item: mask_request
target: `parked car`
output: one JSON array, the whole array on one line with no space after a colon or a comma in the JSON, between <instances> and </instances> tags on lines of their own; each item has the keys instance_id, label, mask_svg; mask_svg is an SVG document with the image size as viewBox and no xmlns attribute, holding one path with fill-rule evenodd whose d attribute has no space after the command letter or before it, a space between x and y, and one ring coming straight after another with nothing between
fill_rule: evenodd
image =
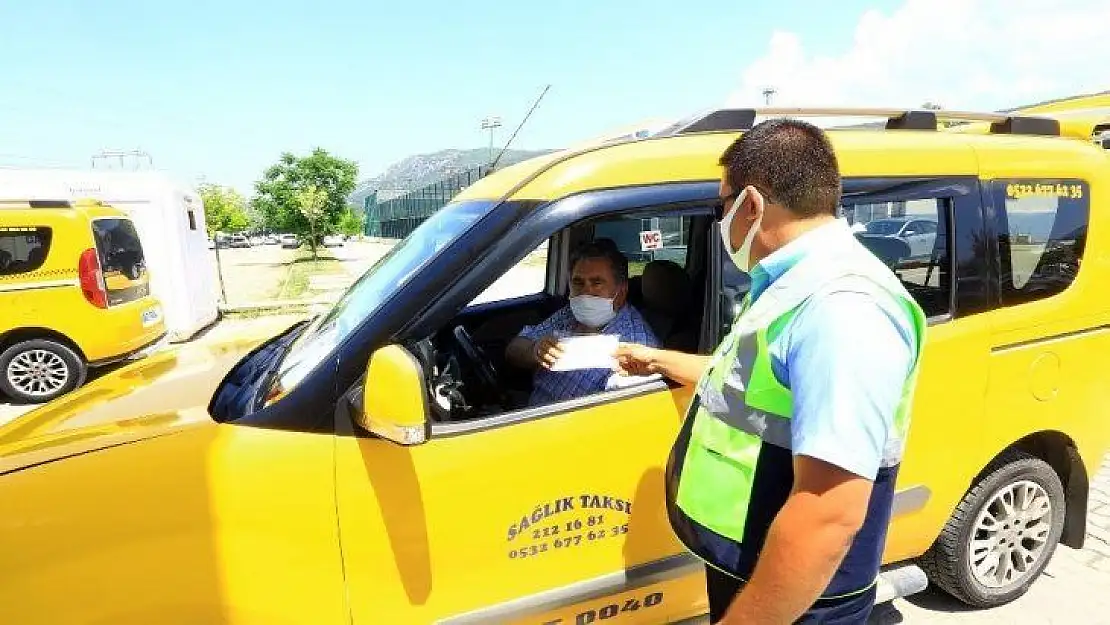
<instances>
[{"instance_id":1,"label":"parked car","mask_svg":"<svg viewBox=\"0 0 1110 625\"><path fill-rule=\"evenodd\" d=\"M75 202L0 202L0 393L22 403L46 403L84 384L89 369L119 361L150 347L167 333L161 301L150 294L150 279L142 244L133 222L123 211L91 200ZM5 443L0 435L0 457Z\"/></svg>"},{"instance_id":2,"label":"parked car","mask_svg":"<svg viewBox=\"0 0 1110 625\"><path fill-rule=\"evenodd\" d=\"M297 236L292 234L283 234L280 238L281 243L281 247L287 249L295 249L300 247L300 242Z\"/></svg>"},{"instance_id":3,"label":"parked car","mask_svg":"<svg viewBox=\"0 0 1110 625\"><path fill-rule=\"evenodd\" d=\"M129 365L0 428L0 558L8 574L0 586L0 608L11 623L276 623L676 623L705 614L704 564L679 541L667 520L665 467L696 388L655 377L572 400L530 406L531 375L508 367L502 355L511 338L567 304L570 247L602 230L640 233L646 218L681 220L687 246L685 256L651 261L627 292L667 347L706 355L736 322L750 278L730 267L718 230L720 155L761 112L734 110L709 114L654 136L548 154L490 174L460 192L357 280L327 311L267 338L243 334L220 343L186 345ZM1110 444L1105 415L1110 395L1103 364L1110 342L1107 284L1110 213L1093 209L1110 203L1110 158L1085 135L1072 141L1034 118L997 120L983 136L940 130L933 113L914 111L892 117L874 131L830 130L849 204L934 198L938 228L951 242L934 258L897 271L929 317L928 331L876 596L879 603L924 588L923 570L934 585L973 607L1002 605L1027 592L1061 544L1081 548L1085 537L1089 484ZM469 304L546 242L546 271L530 294ZM1009 214L1051 213L1050 262L1009 243Z\"/></svg>"},{"instance_id":4,"label":"parked car","mask_svg":"<svg viewBox=\"0 0 1110 625\"><path fill-rule=\"evenodd\" d=\"M322 243L324 247L339 247L344 245L344 238L340 235L328 235L323 238Z\"/></svg>"},{"instance_id":5,"label":"parked car","mask_svg":"<svg viewBox=\"0 0 1110 625\"><path fill-rule=\"evenodd\" d=\"M859 238L880 237L898 239L905 242L908 248L909 257L914 258L928 257L933 251L936 243L937 231L937 223L935 219L931 219L919 217L891 217L872 220L867 223L862 231L858 233Z\"/></svg>"}]
</instances>

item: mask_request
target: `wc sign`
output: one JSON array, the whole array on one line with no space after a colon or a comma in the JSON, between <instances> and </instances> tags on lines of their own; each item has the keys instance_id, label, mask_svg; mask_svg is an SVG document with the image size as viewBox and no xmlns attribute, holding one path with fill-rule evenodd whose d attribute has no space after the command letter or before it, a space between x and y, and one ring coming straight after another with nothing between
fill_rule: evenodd
<instances>
[{"instance_id":1,"label":"wc sign","mask_svg":"<svg viewBox=\"0 0 1110 625\"><path fill-rule=\"evenodd\" d=\"M663 249L662 232L659 230L648 230L639 232L641 247L641 251L646 251Z\"/></svg>"}]
</instances>

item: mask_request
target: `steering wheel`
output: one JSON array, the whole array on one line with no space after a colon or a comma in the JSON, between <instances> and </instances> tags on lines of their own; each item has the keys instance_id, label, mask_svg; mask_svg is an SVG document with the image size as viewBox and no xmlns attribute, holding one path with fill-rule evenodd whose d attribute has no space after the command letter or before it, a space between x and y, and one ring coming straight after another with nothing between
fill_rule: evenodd
<instances>
[{"instance_id":1,"label":"steering wheel","mask_svg":"<svg viewBox=\"0 0 1110 625\"><path fill-rule=\"evenodd\" d=\"M480 382L490 390L496 393L498 386L498 376L496 371L482 349L475 343L467 330L461 325L454 328L453 335L463 354L473 367L479 378Z\"/></svg>"}]
</instances>

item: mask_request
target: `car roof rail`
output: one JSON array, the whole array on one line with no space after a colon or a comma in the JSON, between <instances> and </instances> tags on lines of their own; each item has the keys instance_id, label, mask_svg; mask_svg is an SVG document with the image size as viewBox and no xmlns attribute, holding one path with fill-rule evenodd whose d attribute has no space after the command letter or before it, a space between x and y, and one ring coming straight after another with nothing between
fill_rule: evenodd
<instances>
[{"instance_id":1,"label":"car roof rail","mask_svg":"<svg viewBox=\"0 0 1110 625\"><path fill-rule=\"evenodd\" d=\"M36 209L72 208L73 204L68 200L25 199L17 199L8 198L4 199L0 199L0 208L7 209L25 209L29 208Z\"/></svg>"},{"instance_id":2,"label":"car roof rail","mask_svg":"<svg viewBox=\"0 0 1110 625\"><path fill-rule=\"evenodd\" d=\"M1009 134L1055 136L1060 136L1060 125L1057 119L1042 116L929 109L828 107L762 107L758 108L735 108L714 110L677 123L659 134L680 135L709 132L732 132L750 130L754 125L757 117L867 117L886 118L885 130L937 130L939 120L959 122L990 122L990 134Z\"/></svg>"}]
</instances>

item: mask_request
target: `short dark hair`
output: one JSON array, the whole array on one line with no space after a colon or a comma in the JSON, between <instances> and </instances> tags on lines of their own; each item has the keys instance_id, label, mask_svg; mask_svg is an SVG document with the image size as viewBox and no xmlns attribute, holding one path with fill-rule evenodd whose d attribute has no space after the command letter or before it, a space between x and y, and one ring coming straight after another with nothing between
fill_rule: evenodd
<instances>
[{"instance_id":1,"label":"short dark hair","mask_svg":"<svg viewBox=\"0 0 1110 625\"><path fill-rule=\"evenodd\" d=\"M609 261L617 284L628 282L628 260L611 238L599 238L594 240L584 242L577 247L572 255L570 266L572 272L578 262L585 259L604 259Z\"/></svg>"},{"instance_id":2,"label":"short dark hair","mask_svg":"<svg viewBox=\"0 0 1110 625\"><path fill-rule=\"evenodd\" d=\"M734 192L739 193L745 186L752 185L769 195L769 200L782 205L798 216L809 217L825 214L836 214L841 195L841 183L837 158L827 135L819 128L809 123L795 119L784 118L764 121L746 132L723 152L719 164L726 168L727 179Z\"/></svg>"}]
</instances>

